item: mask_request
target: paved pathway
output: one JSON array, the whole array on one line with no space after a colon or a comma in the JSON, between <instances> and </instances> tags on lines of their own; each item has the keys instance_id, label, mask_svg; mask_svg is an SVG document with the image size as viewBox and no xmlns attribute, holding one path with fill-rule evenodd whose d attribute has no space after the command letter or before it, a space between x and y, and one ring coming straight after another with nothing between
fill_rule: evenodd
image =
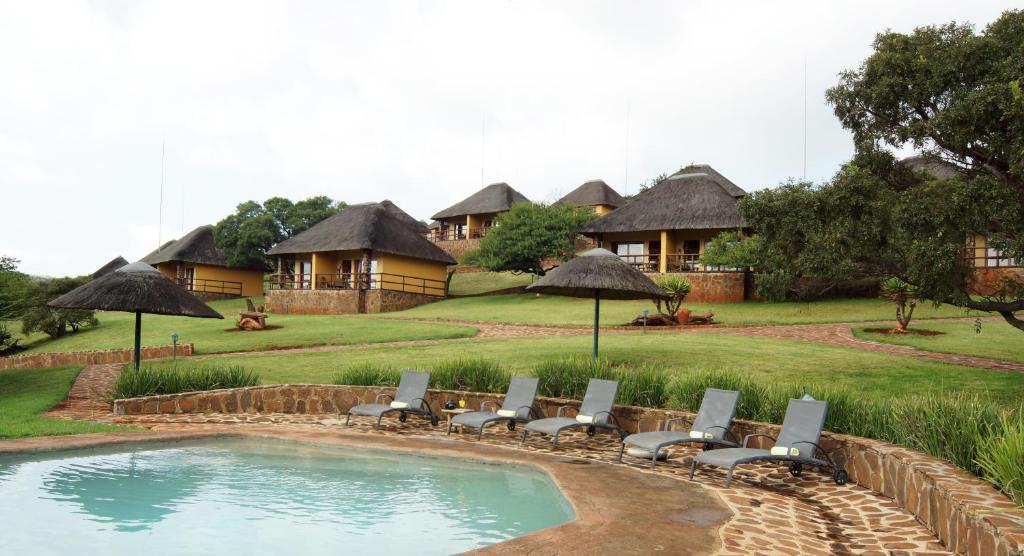
<instances>
[{"instance_id":1,"label":"paved pathway","mask_svg":"<svg viewBox=\"0 0 1024 556\"><path fill-rule=\"evenodd\" d=\"M941 543L910 514L899 508L892 500L855 485L835 486L827 476L809 469L799 478L791 477L783 467L764 465L748 466L738 473L731 489L724 489L724 474L713 470L701 470L698 485L722 499L734 514L720 531L722 555L761 554L817 555L834 554L911 555L948 554ZM97 365L84 368L67 401L50 412L52 417L133 424L159 431L188 430L202 431L259 430L267 428L308 432L342 431L331 419L325 420L323 415L280 414L200 414L117 416L111 414L101 395L110 387L121 365ZM499 427L492 427L484 437L483 443L510 449L549 453L573 457L583 464L590 462L613 463L617 450L617 438L605 433L590 439L581 433L562 436L558 450L537 438L520 448L517 435ZM425 420L412 419L403 427L395 420L386 420L382 431L374 431L369 420L358 420L354 426L344 429L344 434L371 434L394 438L400 444L402 437L445 438L440 428L429 427ZM627 458L625 463L639 472L657 474L685 481L689 469L685 463L695 452L690 447L672 451L669 462L651 470L644 461ZM467 443L476 442L474 434L452 436ZM638 547L638 553L646 553L643 547Z\"/></svg>"}]
</instances>

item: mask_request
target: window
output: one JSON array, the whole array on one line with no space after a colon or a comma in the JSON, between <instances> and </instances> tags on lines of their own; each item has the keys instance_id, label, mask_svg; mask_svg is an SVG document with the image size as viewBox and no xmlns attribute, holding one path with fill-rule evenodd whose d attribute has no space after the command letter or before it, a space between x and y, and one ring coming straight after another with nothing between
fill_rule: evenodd
<instances>
[{"instance_id":1,"label":"window","mask_svg":"<svg viewBox=\"0 0 1024 556\"><path fill-rule=\"evenodd\" d=\"M615 253L620 256L638 256L643 255L644 249L644 242L617 242L613 244Z\"/></svg>"}]
</instances>

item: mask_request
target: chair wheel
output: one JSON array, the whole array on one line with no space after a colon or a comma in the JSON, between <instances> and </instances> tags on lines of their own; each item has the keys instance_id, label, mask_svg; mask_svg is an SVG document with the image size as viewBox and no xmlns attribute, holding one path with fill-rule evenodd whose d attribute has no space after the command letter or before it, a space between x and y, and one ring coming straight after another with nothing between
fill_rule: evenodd
<instances>
[{"instance_id":1,"label":"chair wheel","mask_svg":"<svg viewBox=\"0 0 1024 556\"><path fill-rule=\"evenodd\" d=\"M435 416L431 416L431 425L433 426L437 426L439 423L439 418Z\"/></svg>"},{"instance_id":2,"label":"chair wheel","mask_svg":"<svg viewBox=\"0 0 1024 556\"><path fill-rule=\"evenodd\" d=\"M516 422L514 421L508 421L506 426L509 431L515 431L516 429Z\"/></svg>"},{"instance_id":3,"label":"chair wheel","mask_svg":"<svg viewBox=\"0 0 1024 556\"><path fill-rule=\"evenodd\" d=\"M404 423L407 419L408 418L406 413L405 412L401 412L399 415L399 421Z\"/></svg>"},{"instance_id":4,"label":"chair wheel","mask_svg":"<svg viewBox=\"0 0 1024 556\"><path fill-rule=\"evenodd\" d=\"M789 465L789 472L793 477L797 477L801 475L802 471L802 464L798 462L794 462Z\"/></svg>"},{"instance_id":5,"label":"chair wheel","mask_svg":"<svg viewBox=\"0 0 1024 556\"><path fill-rule=\"evenodd\" d=\"M595 435L596 431L596 427L592 426L588 426L586 430L586 434L591 437Z\"/></svg>"},{"instance_id":6,"label":"chair wheel","mask_svg":"<svg viewBox=\"0 0 1024 556\"><path fill-rule=\"evenodd\" d=\"M845 470L839 469L834 472L833 477L835 484L840 486L845 485L848 481L848 474Z\"/></svg>"}]
</instances>

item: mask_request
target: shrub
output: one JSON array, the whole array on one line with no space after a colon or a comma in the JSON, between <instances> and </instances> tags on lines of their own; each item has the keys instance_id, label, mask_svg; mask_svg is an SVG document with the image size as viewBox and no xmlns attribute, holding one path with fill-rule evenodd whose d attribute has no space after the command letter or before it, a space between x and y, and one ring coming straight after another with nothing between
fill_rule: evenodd
<instances>
[{"instance_id":1,"label":"shrub","mask_svg":"<svg viewBox=\"0 0 1024 556\"><path fill-rule=\"evenodd\" d=\"M539 394L543 396L572 399L581 399L585 392L589 378L615 379L614 374L607 360L599 359L596 365L590 357L575 356L544 361L537 368L535 374L539 378L538 389Z\"/></svg>"},{"instance_id":2,"label":"shrub","mask_svg":"<svg viewBox=\"0 0 1024 556\"><path fill-rule=\"evenodd\" d=\"M393 366L386 364L367 362L348 367L335 374L332 380L333 384L360 386L385 386L394 387L398 385L400 378L400 371Z\"/></svg>"},{"instance_id":3,"label":"shrub","mask_svg":"<svg viewBox=\"0 0 1024 556\"><path fill-rule=\"evenodd\" d=\"M977 462L983 472L983 477L1012 499L1019 505L1024 506L1024 411L1018 411L1016 415L1004 416L1000 423L1001 435L988 437L983 441Z\"/></svg>"},{"instance_id":4,"label":"shrub","mask_svg":"<svg viewBox=\"0 0 1024 556\"><path fill-rule=\"evenodd\" d=\"M661 368L654 365L635 365L631 363L617 363L602 359L595 365L592 359L583 357L572 357L545 361L537 368L536 375L539 379L539 393L544 396L557 397L572 399L583 399L590 377L620 381L617 403L625 405L638 405L650 407L663 407L668 399L669 378L667 373Z\"/></svg>"},{"instance_id":5,"label":"shrub","mask_svg":"<svg viewBox=\"0 0 1024 556\"><path fill-rule=\"evenodd\" d=\"M8 331L4 323L0 321L0 353L12 348L16 348L19 341L19 339L14 338L13 334Z\"/></svg>"},{"instance_id":6,"label":"shrub","mask_svg":"<svg viewBox=\"0 0 1024 556\"><path fill-rule=\"evenodd\" d=\"M214 367L180 368L176 366L168 367L144 367L136 373L129 364L123 369L112 388L109 398L118 399L196 391L252 386L259 385L259 376L254 372L241 367Z\"/></svg>"},{"instance_id":7,"label":"shrub","mask_svg":"<svg viewBox=\"0 0 1024 556\"><path fill-rule=\"evenodd\" d=\"M511 377L511 372L497 362L481 358L457 358L439 363L434 369L431 376L434 387L440 389L480 392L506 393Z\"/></svg>"}]
</instances>

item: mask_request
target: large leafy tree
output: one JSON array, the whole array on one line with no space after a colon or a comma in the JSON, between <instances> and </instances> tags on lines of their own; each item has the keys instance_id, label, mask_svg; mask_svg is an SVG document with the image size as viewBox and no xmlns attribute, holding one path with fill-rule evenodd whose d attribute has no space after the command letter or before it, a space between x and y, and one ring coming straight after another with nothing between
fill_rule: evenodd
<instances>
[{"instance_id":1,"label":"large leafy tree","mask_svg":"<svg viewBox=\"0 0 1024 556\"><path fill-rule=\"evenodd\" d=\"M94 311L77 309L60 309L47 307L48 302L88 282L90 277L79 277L77 278L61 278L38 281L24 292L25 299L22 315L22 332L25 336L35 332L42 332L54 338L63 336L70 332L76 332L82 327L88 325L94 326L98 324Z\"/></svg>"},{"instance_id":2,"label":"large leafy tree","mask_svg":"<svg viewBox=\"0 0 1024 556\"><path fill-rule=\"evenodd\" d=\"M516 273L527 273L542 276L554 267L550 262L567 260L575 255L575 240L580 230L596 218L592 212L561 204L545 205L523 203L514 206L507 212L498 217L497 226L491 229L481 240L479 248L466 254L462 262L497 272L508 271Z\"/></svg>"},{"instance_id":3,"label":"large leafy tree","mask_svg":"<svg viewBox=\"0 0 1024 556\"><path fill-rule=\"evenodd\" d=\"M230 265L239 266L267 266L265 252L275 244L304 231L345 207L345 202L336 202L325 196L317 196L294 203L286 198L276 197L267 200L262 204L251 200L237 205L235 213L226 217L216 224L214 232L217 245L224 251Z\"/></svg>"},{"instance_id":4,"label":"large leafy tree","mask_svg":"<svg viewBox=\"0 0 1024 556\"><path fill-rule=\"evenodd\" d=\"M0 256L0 320L10 320L19 318L23 308L25 290L30 286L32 281L29 276L17 270L18 260L8 256Z\"/></svg>"},{"instance_id":5,"label":"large leafy tree","mask_svg":"<svg viewBox=\"0 0 1024 556\"><path fill-rule=\"evenodd\" d=\"M922 264L909 264L905 281L920 288L923 297L983 311L998 312L1008 322L1024 331L1024 321L1014 315L1024 309L1024 283L1011 277L985 296L972 296L974 273L961 254L967 231L986 234L992 246L1001 249L1007 258L1024 259L1024 30L1024 11L1008 11L978 34L971 25L951 24L918 28L911 34L884 32L875 37L874 52L858 69L841 73L840 82L826 94L842 124L853 132L860 151L867 152L882 144L897 148L911 145L931 157L959 167L963 175L950 179L917 181L902 191L893 180L892 164L860 165L861 169L897 188L889 192L898 204L901 228L907 233L900 256Z\"/></svg>"}]
</instances>

